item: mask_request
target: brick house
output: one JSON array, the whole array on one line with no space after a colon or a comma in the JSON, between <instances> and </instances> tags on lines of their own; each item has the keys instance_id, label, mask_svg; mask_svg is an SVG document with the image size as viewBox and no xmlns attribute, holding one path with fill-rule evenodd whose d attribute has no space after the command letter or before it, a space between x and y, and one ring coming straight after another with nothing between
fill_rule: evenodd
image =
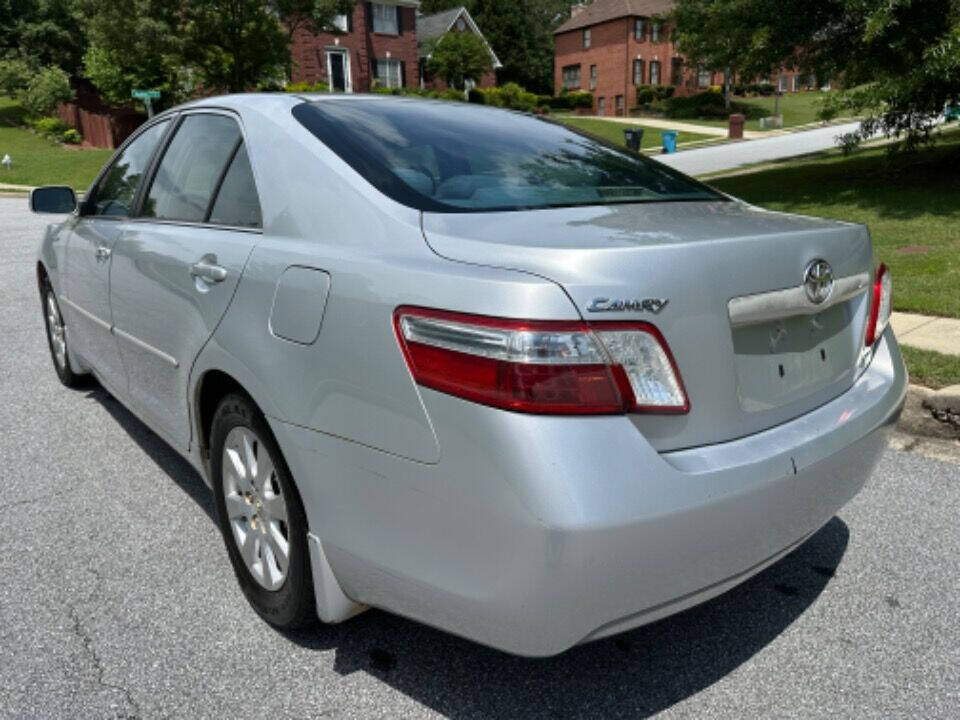
<instances>
[{"instance_id":1,"label":"brick house","mask_svg":"<svg viewBox=\"0 0 960 720\"><path fill-rule=\"evenodd\" d=\"M441 90L447 89L447 84L442 78L432 77L427 68L431 43L448 32L469 32L483 38L490 56L491 69L480 78L467 83L472 87L492 87L496 85L495 71L502 65L465 6L428 16L418 16L417 21L418 60L420 87Z\"/></svg>"},{"instance_id":2,"label":"brick house","mask_svg":"<svg viewBox=\"0 0 960 720\"><path fill-rule=\"evenodd\" d=\"M389 0L384 2L357 2L351 14L338 16L329 32L315 34L302 27L297 29L292 38L291 52L294 62L292 82L326 83L332 91L349 92L370 92L374 82L381 87L433 87L444 90L445 82L426 77L427 41L449 31L471 32L483 36L465 7L430 16L419 16L419 0ZM477 82L481 86L495 85L495 75L489 73ZM491 57L495 68L501 66L491 48Z\"/></svg>"},{"instance_id":3,"label":"brick house","mask_svg":"<svg viewBox=\"0 0 960 720\"><path fill-rule=\"evenodd\" d=\"M384 87L412 87L418 85L418 55L416 29L417 0L391 0L387 2L357 2L350 14L337 17L330 32L314 34L305 28L300 28L293 34L291 50L294 62L292 82L326 82L332 91L353 92L369 92L374 80Z\"/></svg>"},{"instance_id":4,"label":"brick house","mask_svg":"<svg viewBox=\"0 0 960 720\"><path fill-rule=\"evenodd\" d=\"M693 94L723 82L722 72L689 65L674 44L673 27L666 20L674 6L673 0L595 0L591 4L573 6L570 19L555 30L555 90L588 90L594 93L594 111L600 115L624 115L637 104L637 85L674 85L678 95ZM784 92L805 89L808 82L794 72L785 71L770 79Z\"/></svg>"}]
</instances>

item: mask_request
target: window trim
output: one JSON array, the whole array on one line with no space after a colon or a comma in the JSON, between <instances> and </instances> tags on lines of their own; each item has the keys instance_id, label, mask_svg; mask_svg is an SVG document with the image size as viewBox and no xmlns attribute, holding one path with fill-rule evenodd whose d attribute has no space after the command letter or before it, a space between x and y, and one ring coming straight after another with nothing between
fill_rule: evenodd
<instances>
[{"instance_id":1,"label":"window trim","mask_svg":"<svg viewBox=\"0 0 960 720\"><path fill-rule=\"evenodd\" d=\"M201 114L223 115L232 118L238 125L241 137L225 166L211 199L211 203L215 202L220 186L241 143L247 147L257 198L261 208L261 216L263 216L263 203L254 163L249 150L250 146L245 128L239 113L221 107L196 107L176 113L175 121L157 146L162 152L155 153L147 172L148 181L141 185L134 206L134 212L129 218L117 218L137 223L157 224L249 232L262 234L264 230L262 226L258 228L201 222L147 217L141 214L147 186L152 186L159 165L174 135L173 129L177 129L187 116ZM209 217L212 204L207 211L206 217Z\"/></svg>"}]
</instances>

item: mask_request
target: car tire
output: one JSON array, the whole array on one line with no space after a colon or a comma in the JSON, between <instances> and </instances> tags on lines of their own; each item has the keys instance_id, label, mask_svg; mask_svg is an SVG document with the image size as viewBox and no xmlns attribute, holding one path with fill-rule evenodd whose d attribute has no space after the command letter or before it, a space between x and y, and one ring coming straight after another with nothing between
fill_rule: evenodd
<instances>
[{"instance_id":1,"label":"car tire","mask_svg":"<svg viewBox=\"0 0 960 720\"><path fill-rule=\"evenodd\" d=\"M66 325L60 310L56 295L48 280L41 284L41 300L48 345L54 367L60 381L64 386L72 388L77 387L86 379L86 375L73 372L67 342L68 338Z\"/></svg>"},{"instance_id":2,"label":"car tire","mask_svg":"<svg viewBox=\"0 0 960 720\"><path fill-rule=\"evenodd\" d=\"M210 446L210 466L219 526L241 589L254 610L271 625L284 629L302 628L315 623L317 619L307 537L308 527L303 506L285 461L263 416L249 398L239 394L230 394L220 402L212 422Z\"/></svg>"}]
</instances>

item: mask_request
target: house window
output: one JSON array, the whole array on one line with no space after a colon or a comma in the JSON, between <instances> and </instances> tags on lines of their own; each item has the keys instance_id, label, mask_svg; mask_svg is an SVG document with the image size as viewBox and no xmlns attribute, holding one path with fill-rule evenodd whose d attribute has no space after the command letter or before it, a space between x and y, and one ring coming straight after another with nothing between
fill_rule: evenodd
<instances>
[{"instance_id":1,"label":"house window","mask_svg":"<svg viewBox=\"0 0 960 720\"><path fill-rule=\"evenodd\" d=\"M660 62L656 60L652 60L650 63L650 85L660 85L661 81L660 66Z\"/></svg>"},{"instance_id":2,"label":"house window","mask_svg":"<svg viewBox=\"0 0 960 720\"><path fill-rule=\"evenodd\" d=\"M595 90L597 86L597 65L590 65L590 89Z\"/></svg>"},{"instance_id":3,"label":"house window","mask_svg":"<svg viewBox=\"0 0 960 720\"><path fill-rule=\"evenodd\" d=\"M712 72L708 69L701 66L698 70L698 87L704 88L710 86L712 78Z\"/></svg>"},{"instance_id":4,"label":"house window","mask_svg":"<svg viewBox=\"0 0 960 720\"><path fill-rule=\"evenodd\" d=\"M615 98L615 110L617 115L624 115L624 95L617 95Z\"/></svg>"},{"instance_id":5,"label":"house window","mask_svg":"<svg viewBox=\"0 0 960 720\"><path fill-rule=\"evenodd\" d=\"M573 89L579 89L581 85L581 65L575 65L565 66L562 70L563 87L568 90Z\"/></svg>"},{"instance_id":6,"label":"house window","mask_svg":"<svg viewBox=\"0 0 960 720\"><path fill-rule=\"evenodd\" d=\"M779 82L778 87L780 92L786 92L788 89L789 77L786 75L780 75L779 78Z\"/></svg>"},{"instance_id":7,"label":"house window","mask_svg":"<svg viewBox=\"0 0 960 720\"><path fill-rule=\"evenodd\" d=\"M378 3L372 3L373 31L377 33L392 34L399 34L398 21L398 10L397 6Z\"/></svg>"},{"instance_id":8,"label":"house window","mask_svg":"<svg viewBox=\"0 0 960 720\"><path fill-rule=\"evenodd\" d=\"M591 31L589 28L583 30L583 48L591 48Z\"/></svg>"},{"instance_id":9,"label":"house window","mask_svg":"<svg viewBox=\"0 0 960 720\"><path fill-rule=\"evenodd\" d=\"M683 83L683 58L679 57L674 57L671 61L671 78L670 85L679 86Z\"/></svg>"},{"instance_id":10,"label":"house window","mask_svg":"<svg viewBox=\"0 0 960 720\"><path fill-rule=\"evenodd\" d=\"M600 97L597 101L597 109L598 115L605 115L605 97Z\"/></svg>"},{"instance_id":11,"label":"house window","mask_svg":"<svg viewBox=\"0 0 960 720\"><path fill-rule=\"evenodd\" d=\"M332 21L332 26L337 29L344 33L349 32L348 18L346 14L335 15Z\"/></svg>"},{"instance_id":12,"label":"house window","mask_svg":"<svg viewBox=\"0 0 960 720\"><path fill-rule=\"evenodd\" d=\"M644 84L644 66L645 64L643 59L635 59L633 62L633 85L638 86Z\"/></svg>"},{"instance_id":13,"label":"house window","mask_svg":"<svg viewBox=\"0 0 960 720\"><path fill-rule=\"evenodd\" d=\"M635 40L641 43L644 39L645 27L643 19L637 18L634 23L634 30Z\"/></svg>"},{"instance_id":14,"label":"house window","mask_svg":"<svg viewBox=\"0 0 960 720\"><path fill-rule=\"evenodd\" d=\"M403 81L402 62L394 59L376 59L376 79L379 86L389 88L400 88L404 86Z\"/></svg>"},{"instance_id":15,"label":"house window","mask_svg":"<svg viewBox=\"0 0 960 720\"><path fill-rule=\"evenodd\" d=\"M651 24L651 42L659 42L660 38L661 23L656 22Z\"/></svg>"}]
</instances>

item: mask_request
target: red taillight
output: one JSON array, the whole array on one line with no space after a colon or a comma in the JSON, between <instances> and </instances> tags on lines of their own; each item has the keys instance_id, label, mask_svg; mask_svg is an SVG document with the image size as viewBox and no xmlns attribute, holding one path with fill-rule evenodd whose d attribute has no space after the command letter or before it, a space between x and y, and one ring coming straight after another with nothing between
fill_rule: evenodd
<instances>
[{"instance_id":1,"label":"red taillight","mask_svg":"<svg viewBox=\"0 0 960 720\"><path fill-rule=\"evenodd\" d=\"M686 395L667 345L655 328L644 323L599 323L511 320L420 308L400 307L394 315L396 333L415 381L424 386L483 404L521 412L551 414L610 414L628 412L680 413L689 411Z\"/></svg>"},{"instance_id":2,"label":"red taillight","mask_svg":"<svg viewBox=\"0 0 960 720\"><path fill-rule=\"evenodd\" d=\"M867 324L865 336L865 346L870 347L881 336L889 321L892 307L892 279L888 270L885 265L881 264L877 271L873 287L870 313Z\"/></svg>"}]
</instances>

